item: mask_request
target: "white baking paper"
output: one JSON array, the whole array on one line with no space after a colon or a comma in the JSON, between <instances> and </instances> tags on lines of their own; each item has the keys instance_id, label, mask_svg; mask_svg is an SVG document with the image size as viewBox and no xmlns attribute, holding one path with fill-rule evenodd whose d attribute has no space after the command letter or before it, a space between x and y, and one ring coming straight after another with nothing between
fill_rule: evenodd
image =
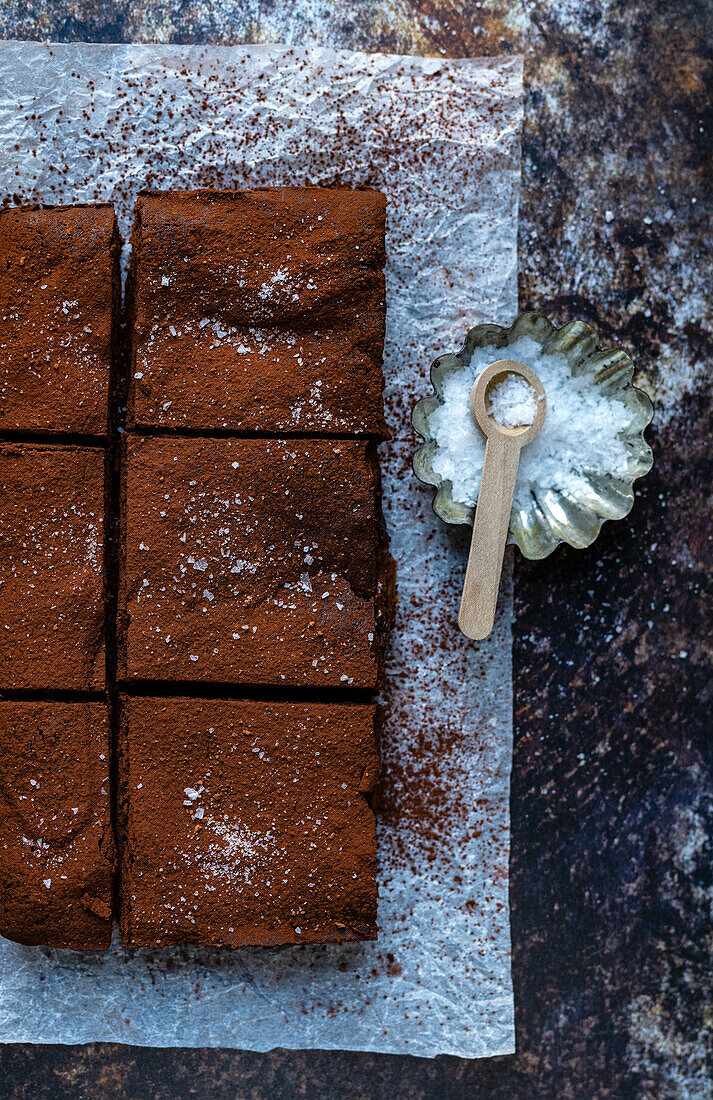
<instances>
[{"instance_id":1,"label":"white baking paper","mask_svg":"<svg viewBox=\"0 0 713 1100\"><path fill-rule=\"evenodd\" d=\"M468 326L488 319L508 324L516 310L516 242L522 88L520 58L451 61L265 47L209 48L8 43L0 45L0 189L4 200L56 202L114 200L128 236L133 198L141 187L245 186L295 183L375 185L388 193L386 399L392 439L383 449L386 515L398 568L400 603L385 692L384 791L379 830L379 942L338 946L227 951L193 949L82 954L0 943L0 1040L73 1043L100 1040L149 1045L327 1048L482 1057L514 1050L508 899L508 797L512 725L509 579L493 636L482 646L467 643L457 630L456 617L466 552L465 532L447 530L430 511L431 490L417 484L410 470L412 402L428 391L428 366L435 354L458 347Z\"/></svg>"}]
</instances>

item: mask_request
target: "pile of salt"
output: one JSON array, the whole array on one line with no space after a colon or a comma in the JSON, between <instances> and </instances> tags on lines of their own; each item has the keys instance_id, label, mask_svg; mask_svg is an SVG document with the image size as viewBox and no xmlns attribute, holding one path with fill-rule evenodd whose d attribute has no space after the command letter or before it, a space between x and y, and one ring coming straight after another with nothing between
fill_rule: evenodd
<instances>
[{"instance_id":1,"label":"pile of salt","mask_svg":"<svg viewBox=\"0 0 713 1100\"><path fill-rule=\"evenodd\" d=\"M501 381L496 383L490 390L488 412L498 424L509 429L531 425L534 421L537 404L537 396L534 389L522 376L510 373Z\"/></svg>"},{"instance_id":2,"label":"pile of salt","mask_svg":"<svg viewBox=\"0 0 713 1100\"><path fill-rule=\"evenodd\" d=\"M635 414L622 401L610 398L589 375L573 376L565 355L543 353L541 345L531 337L522 337L507 347L507 357L528 365L538 374L546 393L547 413L542 430L534 441L522 449L513 504L513 509L522 510L529 506L533 494L554 490L580 496L587 491L590 476L618 472L625 478L629 459L625 436ZM453 499L469 506L475 506L481 479L486 440L471 418L469 400L474 381L484 368L504 357L504 350L490 346L476 349L468 366L445 377L443 388L443 402L430 416L430 428L438 447L432 467L443 479L451 482ZM489 411L505 426L531 423L535 413L523 420L522 394L516 399L508 378L498 384L508 388L493 401L498 387L494 387ZM518 417L515 424L508 423L507 415Z\"/></svg>"}]
</instances>

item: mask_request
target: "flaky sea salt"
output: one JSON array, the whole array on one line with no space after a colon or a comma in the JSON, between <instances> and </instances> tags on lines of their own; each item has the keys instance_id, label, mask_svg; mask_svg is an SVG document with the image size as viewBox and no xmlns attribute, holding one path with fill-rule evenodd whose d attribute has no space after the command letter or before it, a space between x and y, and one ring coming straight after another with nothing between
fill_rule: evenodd
<instances>
[{"instance_id":1,"label":"flaky sea salt","mask_svg":"<svg viewBox=\"0 0 713 1100\"><path fill-rule=\"evenodd\" d=\"M538 375L545 390L547 409L543 427L536 439L522 449L513 506L517 510L528 508L532 495L550 490L578 493L586 489L590 475L627 470L628 454L623 434L630 425L633 414L623 402L604 395L588 375L573 377L565 355L543 354L541 345L529 337L523 337L507 347L507 357L529 365ZM477 500L485 450L485 439L470 417L469 398L474 381L483 369L504 356L503 350L491 346L476 349L467 367L448 376L443 385L443 404L431 413L430 424L438 449L432 467L443 479L451 482L453 499L473 507Z\"/></svg>"},{"instance_id":2,"label":"flaky sea salt","mask_svg":"<svg viewBox=\"0 0 713 1100\"><path fill-rule=\"evenodd\" d=\"M521 376L511 373L493 386L489 393L487 411L499 425L512 429L533 424L537 405L537 396L532 386Z\"/></svg>"}]
</instances>

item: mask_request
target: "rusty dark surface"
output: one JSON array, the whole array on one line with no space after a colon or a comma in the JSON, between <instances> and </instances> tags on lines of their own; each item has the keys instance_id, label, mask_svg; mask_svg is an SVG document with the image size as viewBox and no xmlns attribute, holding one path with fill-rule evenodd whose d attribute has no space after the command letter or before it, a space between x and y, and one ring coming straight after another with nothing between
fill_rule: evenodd
<instances>
[{"instance_id":1,"label":"rusty dark surface","mask_svg":"<svg viewBox=\"0 0 713 1100\"><path fill-rule=\"evenodd\" d=\"M516 724L512 800L511 895L518 1054L482 1062L314 1052L161 1051L103 1045L72 1047L7 1046L0 1052L0 1093L9 1098L279 1097L500 1100L613 1098L711 1100L713 1072L713 642L713 504L711 225L713 217L713 4L701 0L604 0L589 4L560 0L529 0L524 4L430 0L394 3L180 2L6 2L0 9L0 36L49 40L231 42L273 40L456 56L524 52L527 80L521 227L520 305L540 309L559 323L579 317L631 351L659 411L650 437L657 459L628 520L607 526L589 551L559 550L544 563L516 562L515 689Z\"/></svg>"}]
</instances>

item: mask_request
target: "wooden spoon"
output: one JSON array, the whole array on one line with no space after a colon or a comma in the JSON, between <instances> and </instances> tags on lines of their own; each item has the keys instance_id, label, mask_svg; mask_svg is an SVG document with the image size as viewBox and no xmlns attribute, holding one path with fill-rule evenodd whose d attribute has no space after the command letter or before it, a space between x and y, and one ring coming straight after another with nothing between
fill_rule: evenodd
<instances>
[{"instance_id":1,"label":"wooden spoon","mask_svg":"<svg viewBox=\"0 0 713 1100\"><path fill-rule=\"evenodd\" d=\"M541 381L532 369L517 361L504 359L491 364L479 376L473 386L470 398L470 414L486 438L486 449L474 523L473 532L458 621L461 630L469 639L484 640L492 631L521 448L532 441L538 434L544 422L546 411L546 397ZM490 392L494 386L512 374L520 376L536 391L536 410L532 424L509 428L500 425L487 410Z\"/></svg>"}]
</instances>

